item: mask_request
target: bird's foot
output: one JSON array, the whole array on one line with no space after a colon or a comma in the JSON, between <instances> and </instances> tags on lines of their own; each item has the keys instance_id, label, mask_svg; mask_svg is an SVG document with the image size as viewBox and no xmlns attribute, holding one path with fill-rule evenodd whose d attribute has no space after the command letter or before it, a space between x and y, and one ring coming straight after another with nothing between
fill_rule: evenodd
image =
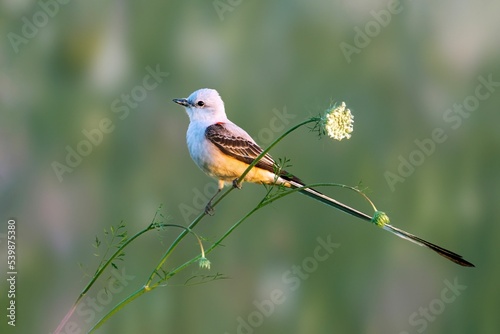
<instances>
[{"instance_id":1,"label":"bird's foot","mask_svg":"<svg viewBox=\"0 0 500 334\"><path fill-rule=\"evenodd\" d=\"M208 203L205 207L205 211L204 209L205 214L212 216L215 214L215 210L211 204L212 203Z\"/></svg>"},{"instance_id":2,"label":"bird's foot","mask_svg":"<svg viewBox=\"0 0 500 334\"><path fill-rule=\"evenodd\" d=\"M235 188L241 189L242 187L241 183L238 182L238 179L234 179L232 183L234 189Z\"/></svg>"}]
</instances>

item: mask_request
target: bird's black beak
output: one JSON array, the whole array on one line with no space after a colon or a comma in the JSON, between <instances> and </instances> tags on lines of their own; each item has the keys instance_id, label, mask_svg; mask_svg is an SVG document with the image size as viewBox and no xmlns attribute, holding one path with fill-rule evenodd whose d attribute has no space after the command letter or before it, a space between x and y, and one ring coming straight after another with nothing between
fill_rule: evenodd
<instances>
[{"instance_id":1,"label":"bird's black beak","mask_svg":"<svg viewBox=\"0 0 500 334\"><path fill-rule=\"evenodd\" d=\"M174 102L185 107L188 107L190 105L187 99L182 99L184 98L176 99L178 98L174 99L173 98L173 102Z\"/></svg>"}]
</instances>

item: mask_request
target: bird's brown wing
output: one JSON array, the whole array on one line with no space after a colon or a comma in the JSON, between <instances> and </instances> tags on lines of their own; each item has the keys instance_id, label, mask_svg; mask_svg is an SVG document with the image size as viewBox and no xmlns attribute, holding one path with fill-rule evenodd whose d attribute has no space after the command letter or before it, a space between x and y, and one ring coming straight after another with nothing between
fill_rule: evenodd
<instances>
[{"instance_id":1,"label":"bird's brown wing","mask_svg":"<svg viewBox=\"0 0 500 334\"><path fill-rule=\"evenodd\" d=\"M263 152L262 148L252 141L240 136L235 135L225 128L224 123L217 123L208 127L205 131L205 137L219 149L224 153L240 161L250 164ZM258 167L273 172L275 163L274 159L268 154L267 154L255 165Z\"/></svg>"}]
</instances>

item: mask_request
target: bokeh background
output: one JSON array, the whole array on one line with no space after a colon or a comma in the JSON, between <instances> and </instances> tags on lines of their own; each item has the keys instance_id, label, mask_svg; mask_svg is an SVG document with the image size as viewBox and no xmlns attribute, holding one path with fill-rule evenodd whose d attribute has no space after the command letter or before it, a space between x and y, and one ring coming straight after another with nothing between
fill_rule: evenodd
<instances>
[{"instance_id":1,"label":"bokeh background","mask_svg":"<svg viewBox=\"0 0 500 334\"><path fill-rule=\"evenodd\" d=\"M494 333L500 329L499 254L500 118L500 87L492 87L493 92L455 128L443 119L449 108L475 94L479 76L500 82L499 2L493 1L407 1L391 4L387 1L76 1L61 4L55 1L7 0L0 2L0 168L1 270L6 272L6 227L8 218L16 218L18 242L17 327L6 326L6 279L1 279L1 333L52 333L88 280L98 262L92 243L104 230L123 221L130 235L148 225L160 205L167 222L187 225L215 183L198 170L190 158L184 140L189 118L171 98L186 97L197 88L210 87L219 90L230 118L240 124L264 146L285 128L324 110L333 101L346 101L356 118L352 139L336 143L301 128L272 151L274 156L291 158L293 172L309 182L337 182L355 186L361 181L379 209L388 213L395 225L464 255L478 267L464 269L428 251L299 195L290 196L257 213L233 233L220 248L208 255L213 267L209 272L192 265L162 288L133 301L107 322L98 333ZM74 314L75 333L84 332L113 305L140 287L178 230L170 229L163 233L151 232L132 246L119 266L135 279L92 316ZM246 184L241 191L234 191L195 230L212 241L263 198L264 187ZM81 131L94 129L107 117L114 127L71 172L64 173L61 182L52 168L54 161L65 164L68 145L74 149L85 138ZM404 181L389 187L385 173L396 173L402 156L405 160L418 148L413 141L430 138L435 128L442 128L447 137ZM313 255L319 239L329 237L340 246L293 291L281 276ZM112 108L126 105L120 99L142 83L148 67L170 73L126 114ZM284 301L260 321L254 301L268 300L274 288L285 292ZM166 270L199 253L195 240L188 238L177 250ZM355 45L357 30L373 29L366 45L346 58L340 45ZM220 273L230 278L196 286L183 286L191 276ZM369 213L366 203L345 191L330 189L327 193ZM465 286L451 303L444 303L441 296L449 281ZM107 274L87 295L93 299L106 284ZM238 329L240 319L259 326ZM35 32L25 25L35 19L39 26ZM38 13L44 10L40 3L48 3L50 16ZM396 8L389 20L380 12ZM383 27L374 17L381 15L386 20Z\"/></svg>"}]
</instances>

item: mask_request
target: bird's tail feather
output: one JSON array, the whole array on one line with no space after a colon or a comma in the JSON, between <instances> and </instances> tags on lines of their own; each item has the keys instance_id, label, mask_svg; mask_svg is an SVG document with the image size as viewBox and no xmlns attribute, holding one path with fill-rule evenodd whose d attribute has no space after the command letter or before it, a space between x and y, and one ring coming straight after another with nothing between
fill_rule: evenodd
<instances>
[{"instance_id":1,"label":"bird's tail feather","mask_svg":"<svg viewBox=\"0 0 500 334\"><path fill-rule=\"evenodd\" d=\"M305 188L298 191L303 194L321 202L330 206L332 206L346 213L350 214L363 220L370 221L372 220L372 217L364 213L346 205L336 200L329 197L314 189L310 188ZM304 187L300 184L293 184L296 182L292 181L290 183L295 187Z\"/></svg>"},{"instance_id":2,"label":"bird's tail feather","mask_svg":"<svg viewBox=\"0 0 500 334\"><path fill-rule=\"evenodd\" d=\"M407 232L397 228L389 224L381 224L380 227L402 238L412 242L418 245L427 247L442 256L462 266L470 267L474 267L474 265L462 258L462 256L427 241ZM321 202L366 221L373 222L372 217L362 212L348 206L336 200L331 198L312 188L304 188L299 190L299 192ZM304 184L298 179L292 177L287 180L293 188L299 188L304 187Z\"/></svg>"},{"instance_id":3,"label":"bird's tail feather","mask_svg":"<svg viewBox=\"0 0 500 334\"><path fill-rule=\"evenodd\" d=\"M402 238L410 241L421 246L426 246L440 255L462 266L471 267L475 267L474 264L467 261L460 255L418 237L412 234L397 228L389 224L385 224L382 228Z\"/></svg>"}]
</instances>

